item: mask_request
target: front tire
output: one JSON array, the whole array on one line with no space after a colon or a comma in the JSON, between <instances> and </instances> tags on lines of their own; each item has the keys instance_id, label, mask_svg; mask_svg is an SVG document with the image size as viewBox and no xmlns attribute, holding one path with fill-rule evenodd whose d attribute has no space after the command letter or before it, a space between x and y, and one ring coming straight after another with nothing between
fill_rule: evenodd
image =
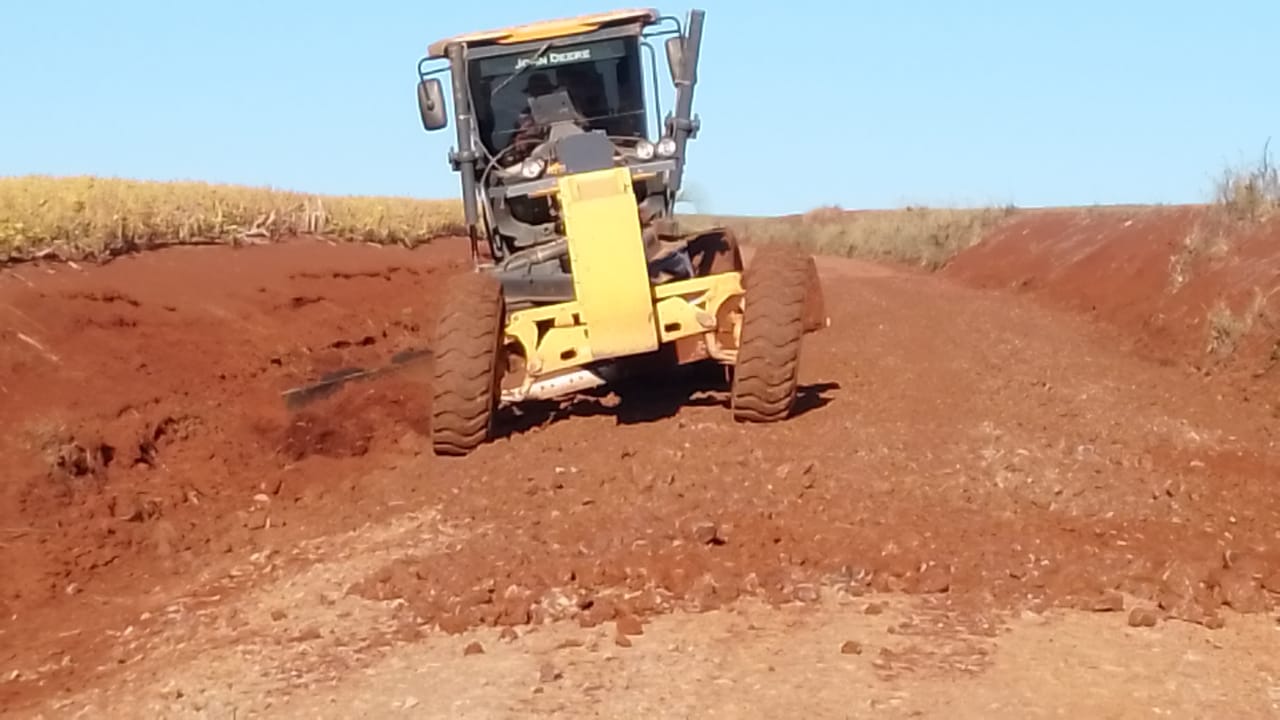
<instances>
[{"instance_id":1,"label":"front tire","mask_svg":"<svg viewBox=\"0 0 1280 720\"><path fill-rule=\"evenodd\" d=\"M767 423L785 420L792 411L797 393L801 344L806 328L806 309L814 265L808 256L785 248L765 247L758 250L743 276L744 297L743 319L731 393L733 419L743 422Z\"/></svg>"},{"instance_id":2,"label":"front tire","mask_svg":"<svg viewBox=\"0 0 1280 720\"><path fill-rule=\"evenodd\" d=\"M500 365L505 309L501 285L497 278L488 273L470 272L452 279L446 288L445 303L438 320L433 349L434 361L431 431L433 449L436 455L460 456L468 454L489 438L500 393Z\"/></svg>"}]
</instances>

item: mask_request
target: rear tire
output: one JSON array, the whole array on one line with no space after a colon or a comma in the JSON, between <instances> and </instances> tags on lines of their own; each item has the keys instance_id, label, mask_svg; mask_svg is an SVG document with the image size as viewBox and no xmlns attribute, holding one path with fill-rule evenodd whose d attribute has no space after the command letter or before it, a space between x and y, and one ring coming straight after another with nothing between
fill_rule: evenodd
<instances>
[{"instance_id":1,"label":"rear tire","mask_svg":"<svg viewBox=\"0 0 1280 720\"><path fill-rule=\"evenodd\" d=\"M500 363L505 314L501 283L489 273L469 272L452 279L446 288L445 301L437 325L433 349L434 359L431 435L435 455L465 456L485 441L491 435L494 411L500 396Z\"/></svg>"},{"instance_id":2,"label":"rear tire","mask_svg":"<svg viewBox=\"0 0 1280 720\"><path fill-rule=\"evenodd\" d=\"M756 252L744 275L744 312L731 393L733 417L737 421L762 423L782 421L790 415L796 399L801 345L806 325L806 302L809 296L813 264L808 256L785 248L765 247Z\"/></svg>"},{"instance_id":3,"label":"rear tire","mask_svg":"<svg viewBox=\"0 0 1280 720\"><path fill-rule=\"evenodd\" d=\"M824 295L821 286L816 262L812 256L806 256L805 261L806 266L807 294L804 327L806 333L819 331L827 326L827 320Z\"/></svg>"}]
</instances>

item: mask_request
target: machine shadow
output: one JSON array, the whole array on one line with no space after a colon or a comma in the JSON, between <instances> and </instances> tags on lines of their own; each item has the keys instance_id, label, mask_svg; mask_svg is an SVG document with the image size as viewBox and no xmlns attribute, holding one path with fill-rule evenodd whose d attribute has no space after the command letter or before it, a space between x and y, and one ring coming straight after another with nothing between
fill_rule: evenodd
<instances>
[{"instance_id":1,"label":"machine shadow","mask_svg":"<svg viewBox=\"0 0 1280 720\"><path fill-rule=\"evenodd\" d=\"M728 407L730 400L730 382L723 367L713 363L693 363L659 375L638 376L595 391L585 392L567 400L524 403L517 407L504 407L495 419L494 435L498 438L515 436L575 417L613 416L618 425L644 424L673 418L685 407ZM842 386L837 382L821 382L799 386L791 419L827 406L832 400L831 394Z\"/></svg>"},{"instance_id":2,"label":"machine shadow","mask_svg":"<svg viewBox=\"0 0 1280 720\"><path fill-rule=\"evenodd\" d=\"M807 413L827 406L833 399L827 394L842 388L838 382L831 381L798 386L797 396L791 417L797 417Z\"/></svg>"}]
</instances>

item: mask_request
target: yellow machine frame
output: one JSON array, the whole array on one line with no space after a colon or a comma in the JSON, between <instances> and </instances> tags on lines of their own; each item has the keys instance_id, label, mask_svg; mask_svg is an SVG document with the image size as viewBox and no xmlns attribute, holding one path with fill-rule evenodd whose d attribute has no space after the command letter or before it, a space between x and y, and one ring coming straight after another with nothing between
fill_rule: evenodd
<instances>
[{"instance_id":1,"label":"yellow machine frame","mask_svg":"<svg viewBox=\"0 0 1280 720\"><path fill-rule=\"evenodd\" d=\"M650 281L629 169L624 167L560 177L554 191L563 214L576 300L512 312L505 328L508 343L516 343L526 363L523 387L526 391L536 380L596 361L649 352L666 343L698 338L702 340L686 357L710 357L730 363L735 359L736 338L723 338L717 335L726 311L732 311L743 291L741 272L734 271L654 285Z\"/></svg>"},{"instance_id":2,"label":"yellow machine frame","mask_svg":"<svg viewBox=\"0 0 1280 720\"><path fill-rule=\"evenodd\" d=\"M646 385L629 383L701 361L723 365L734 420L764 424L788 418L795 409L803 335L828 325L815 261L804 253L783 247L759 249L748 272L730 227L689 229L666 214L684 179L686 145L700 130L692 104L705 12L691 9L686 23L644 8L545 21L452 37L433 43L419 67L418 108L426 131L446 128L449 118L439 73L450 71L458 145L449 160L461 179L463 207L475 268L453 280L436 326L432 386L432 443L437 455L465 455L501 431L498 410L503 405L563 400L596 388L614 386L623 397ZM561 62L541 54L556 46L592 48L591 42L628 38L627 57L639 56L637 45L663 36L675 97L675 109L660 121L662 138L632 153L613 144L610 136L568 139L570 117L553 123L541 147L551 148L550 156L522 160L517 181L510 163L497 179L490 174L505 149L490 153L479 147L471 62L508 58L518 70L495 69L512 81L521 68ZM424 68L431 58L448 58L448 67ZM656 278L654 268L678 262L690 273L664 267Z\"/></svg>"},{"instance_id":3,"label":"yellow machine frame","mask_svg":"<svg viewBox=\"0 0 1280 720\"><path fill-rule=\"evenodd\" d=\"M429 45L428 56L436 58L444 57L449 44L462 43L472 46L503 45L583 34L606 26L634 22L639 22L647 25L656 22L659 17L658 10L651 8L635 8L602 12L530 23L497 29L468 33L439 40Z\"/></svg>"}]
</instances>

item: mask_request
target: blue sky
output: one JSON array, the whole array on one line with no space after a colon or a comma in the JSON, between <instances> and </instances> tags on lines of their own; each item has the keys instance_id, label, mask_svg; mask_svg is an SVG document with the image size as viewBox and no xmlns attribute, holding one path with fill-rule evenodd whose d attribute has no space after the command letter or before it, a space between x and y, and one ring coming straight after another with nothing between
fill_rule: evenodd
<instances>
[{"instance_id":1,"label":"blue sky","mask_svg":"<svg viewBox=\"0 0 1280 720\"><path fill-rule=\"evenodd\" d=\"M1025 1L762 2L705 0L707 29L695 109L702 117L703 133L690 147L689 184L703 212L766 214L800 211L825 203L854 208L923 204L1015 203L1021 205L1199 201L1222 166L1256 158L1268 136L1280 136L1280 106L1274 49L1280 36L1280 2ZM379 3L276 0L197 3L132 0L109 2L5 2L0 22L0 173L96 174L158 179L185 178L267 185L316 192L454 196L458 186L445 161L453 137L421 131L414 101L415 65L430 41L457 32L611 8L613 3L567 0L504 2L386 1ZM661 5L664 12L683 15L689 5Z\"/></svg>"}]
</instances>

